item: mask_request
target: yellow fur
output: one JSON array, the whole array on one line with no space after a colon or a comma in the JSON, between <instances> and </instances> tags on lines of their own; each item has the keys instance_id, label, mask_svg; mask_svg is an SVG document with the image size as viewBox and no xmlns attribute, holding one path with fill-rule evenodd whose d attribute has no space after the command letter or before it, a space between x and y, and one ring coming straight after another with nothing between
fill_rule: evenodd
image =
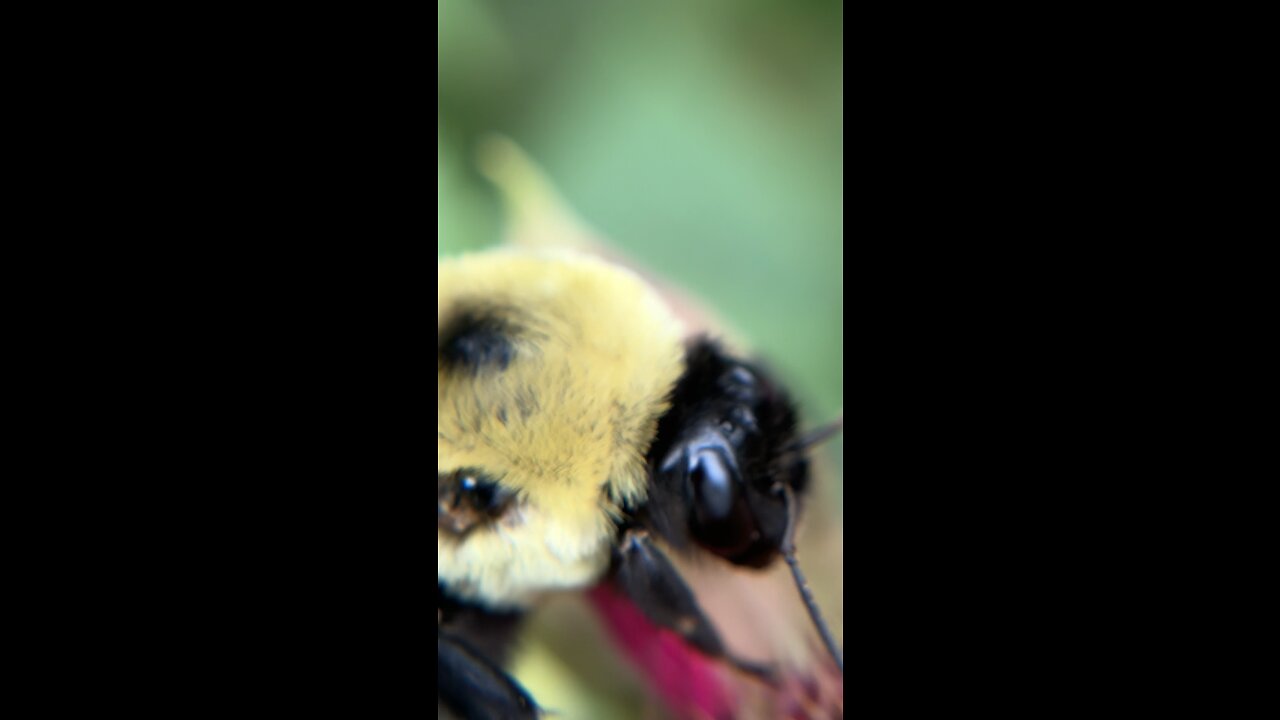
<instances>
[{"instance_id":1,"label":"yellow fur","mask_svg":"<svg viewBox=\"0 0 1280 720\"><path fill-rule=\"evenodd\" d=\"M461 307L499 308L517 328L514 358L505 370L474 373L438 373L438 471L443 474L459 468L480 468L504 486L519 492L518 508L494 526L480 527L460 539L438 530L438 578L459 595L498 607L526 605L546 589L586 587L607 569L612 534L611 518L623 500L643 500L648 490L644 459L670 392L683 369L681 329L657 294L631 271L578 254L498 250L438 262L438 329Z\"/></svg>"}]
</instances>

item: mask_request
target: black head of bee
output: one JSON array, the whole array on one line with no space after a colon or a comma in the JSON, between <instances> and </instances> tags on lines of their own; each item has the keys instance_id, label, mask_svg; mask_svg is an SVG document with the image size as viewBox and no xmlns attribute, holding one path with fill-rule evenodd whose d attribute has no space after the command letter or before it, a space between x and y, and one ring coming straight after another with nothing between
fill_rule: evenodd
<instances>
[{"instance_id":1,"label":"black head of bee","mask_svg":"<svg viewBox=\"0 0 1280 720\"><path fill-rule=\"evenodd\" d=\"M807 465L801 454L792 451L796 438L796 413L790 400L760 368L727 355L718 345L704 338L693 343L687 353L686 371L674 390L671 409L659 422L658 436L648 455L653 483L649 506L643 510L651 527L679 547L691 539L702 547L737 564L760 568L770 563L783 544L788 522L786 505L778 490L783 483L799 494L807 483Z\"/></svg>"}]
</instances>

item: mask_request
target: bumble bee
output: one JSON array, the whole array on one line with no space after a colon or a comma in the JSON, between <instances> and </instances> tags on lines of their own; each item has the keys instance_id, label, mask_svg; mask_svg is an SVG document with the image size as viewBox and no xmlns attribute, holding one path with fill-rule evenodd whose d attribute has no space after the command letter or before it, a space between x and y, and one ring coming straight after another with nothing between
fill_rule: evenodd
<instances>
[{"instance_id":1,"label":"bumble bee","mask_svg":"<svg viewBox=\"0 0 1280 720\"><path fill-rule=\"evenodd\" d=\"M767 370L706 335L689 336L661 294L631 269L582 252L499 249L438 261L438 706L444 713L469 718L537 717L539 704L501 666L523 615L550 591L590 589L607 612L631 612L636 621L692 650L691 656L665 654L661 663L689 662L688 673L696 673L698 658L710 659L761 685L782 688L788 677L770 658L742 658L731 650L668 554L702 553L746 569L766 568L782 557L791 567L841 677L844 670L839 652L819 618L795 566L793 539L799 500L810 481L805 449L826 433L802 438L793 401ZM734 699L722 693L700 695L672 711L710 717L734 717ZM842 694L828 716L842 713Z\"/></svg>"}]
</instances>

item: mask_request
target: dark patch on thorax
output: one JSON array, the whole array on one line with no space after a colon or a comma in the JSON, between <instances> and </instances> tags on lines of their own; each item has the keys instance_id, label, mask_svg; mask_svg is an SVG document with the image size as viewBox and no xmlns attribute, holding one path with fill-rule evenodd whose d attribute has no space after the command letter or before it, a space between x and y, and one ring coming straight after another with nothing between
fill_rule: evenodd
<instances>
[{"instance_id":1,"label":"dark patch on thorax","mask_svg":"<svg viewBox=\"0 0 1280 720\"><path fill-rule=\"evenodd\" d=\"M466 308L456 312L438 328L438 369L445 371L458 371L476 373L486 370L505 370L516 356L515 336L518 330L504 317L508 316L494 308Z\"/></svg>"}]
</instances>

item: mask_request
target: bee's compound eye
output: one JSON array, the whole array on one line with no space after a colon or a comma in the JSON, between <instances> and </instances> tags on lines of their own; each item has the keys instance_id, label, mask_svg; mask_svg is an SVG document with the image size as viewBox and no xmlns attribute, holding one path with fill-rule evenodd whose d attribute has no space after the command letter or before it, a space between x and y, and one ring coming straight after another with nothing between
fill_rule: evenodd
<instances>
[{"instance_id":1,"label":"bee's compound eye","mask_svg":"<svg viewBox=\"0 0 1280 720\"><path fill-rule=\"evenodd\" d=\"M758 401L759 391L759 382L757 378L750 370L745 367L738 365L724 373L719 380L719 385L726 397L747 405L751 405Z\"/></svg>"},{"instance_id":2,"label":"bee's compound eye","mask_svg":"<svg viewBox=\"0 0 1280 720\"><path fill-rule=\"evenodd\" d=\"M702 449L695 454L690 463L690 479L693 485L700 509L706 518L712 520L720 520L726 518L731 512L736 498L735 475L721 453L714 449Z\"/></svg>"}]
</instances>

